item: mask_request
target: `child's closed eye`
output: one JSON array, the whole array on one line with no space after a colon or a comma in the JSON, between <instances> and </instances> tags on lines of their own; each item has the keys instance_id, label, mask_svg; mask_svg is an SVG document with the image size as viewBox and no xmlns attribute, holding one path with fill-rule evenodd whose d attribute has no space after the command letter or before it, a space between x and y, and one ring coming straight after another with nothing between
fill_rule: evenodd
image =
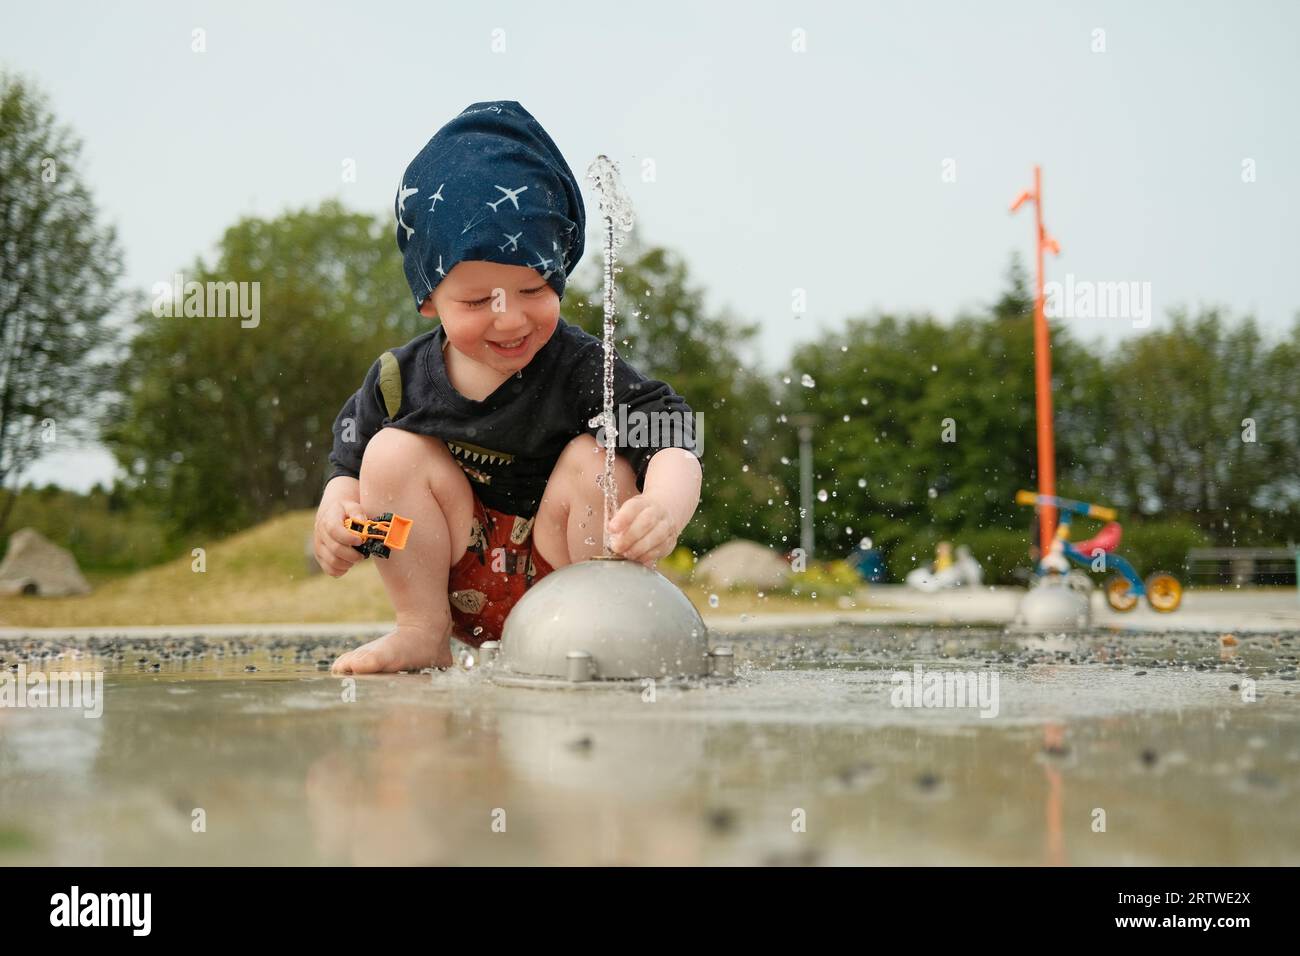
<instances>
[{"instance_id":1,"label":"child's closed eye","mask_svg":"<svg viewBox=\"0 0 1300 956\"><path fill-rule=\"evenodd\" d=\"M463 305L470 309L480 308L492 301L492 296L488 296L477 300L461 300ZM544 292L548 287L544 284L535 288L521 290L521 294L534 296Z\"/></svg>"}]
</instances>

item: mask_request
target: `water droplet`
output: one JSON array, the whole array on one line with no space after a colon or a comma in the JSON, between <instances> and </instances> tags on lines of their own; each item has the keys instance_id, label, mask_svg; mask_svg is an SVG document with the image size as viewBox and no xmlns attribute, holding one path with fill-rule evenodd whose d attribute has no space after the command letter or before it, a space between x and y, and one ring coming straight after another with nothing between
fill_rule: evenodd
<instances>
[{"instance_id":1,"label":"water droplet","mask_svg":"<svg viewBox=\"0 0 1300 956\"><path fill-rule=\"evenodd\" d=\"M710 594L708 600L710 607L715 608L719 607L719 597L715 594Z\"/></svg>"},{"instance_id":2,"label":"water droplet","mask_svg":"<svg viewBox=\"0 0 1300 956\"><path fill-rule=\"evenodd\" d=\"M783 376L782 380L784 384L790 384L791 380L789 376Z\"/></svg>"},{"instance_id":3,"label":"water droplet","mask_svg":"<svg viewBox=\"0 0 1300 956\"><path fill-rule=\"evenodd\" d=\"M865 406L869 404L868 398L864 397L860 399L861 405Z\"/></svg>"},{"instance_id":4,"label":"water droplet","mask_svg":"<svg viewBox=\"0 0 1300 956\"><path fill-rule=\"evenodd\" d=\"M859 488L865 488L867 484L866 479L860 478L857 483Z\"/></svg>"},{"instance_id":5,"label":"water droplet","mask_svg":"<svg viewBox=\"0 0 1300 956\"><path fill-rule=\"evenodd\" d=\"M931 371L933 372L937 372L937 365L932 365L931 367Z\"/></svg>"},{"instance_id":6,"label":"water droplet","mask_svg":"<svg viewBox=\"0 0 1300 956\"><path fill-rule=\"evenodd\" d=\"M844 414L846 415L843 415L843 421L846 422L846 423L850 421L850 417L848 414Z\"/></svg>"},{"instance_id":7,"label":"water droplet","mask_svg":"<svg viewBox=\"0 0 1300 956\"><path fill-rule=\"evenodd\" d=\"M814 388L816 385L815 381L811 375L804 373L802 376L800 381L802 386L808 388Z\"/></svg>"},{"instance_id":8,"label":"water droplet","mask_svg":"<svg viewBox=\"0 0 1300 956\"><path fill-rule=\"evenodd\" d=\"M828 501L829 495L825 489L822 489L817 492L817 497L819 501L824 502Z\"/></svg>"},{"instance_id":9,"label":"water droplet","mask_svg":"<svg viewBox=\"0 0 1300 956\"><path fill-rule=\"evenodd\" d=\"M588 167L587 178L594 183L599 199L600 215L623 232L629 232L634 224L634 214L631 202L624 190L617 164L604 155L599 155Z\"/></svg>"},{"instance_id":10,"label":"water droplet","mask_svg":"<svg viewBox=\"0 0 1300 956\"><path fill-rule=\"evenodd\" d=\"M596 542L593 536L589 536L584 539L584 544L590 546L595 546Z\"/></svg>"},{"instance_id":11,"label":"water droplet","mask_svg":"<svg viewBox=\"0 0 1300 956\"><path fill-rule=\"evenodd\" d=\"M936 489L932 487L928 489L928 494L931 499L937 498L938 493Z\"/></svg>"},{"instance_id":12,"label":"water droplet","mask_svg":"<svg viewBox=\"0 0 1300 956\"><path fill-rule=\"evenodd\" d=\"M859 543L859 549L868 550L872 548L872 539L869 537L863 537Z\"/></svg>"},{"instance_id":13,"label":"water droplet","mask_svg":"<svg viewBox=\"0 0 1300 956\"><path fill-rule=\"evenodd\" d=\"M783 465L790 465L790 459L785 456L781 456L780 461Z\"/></svg>"}]
</instances>

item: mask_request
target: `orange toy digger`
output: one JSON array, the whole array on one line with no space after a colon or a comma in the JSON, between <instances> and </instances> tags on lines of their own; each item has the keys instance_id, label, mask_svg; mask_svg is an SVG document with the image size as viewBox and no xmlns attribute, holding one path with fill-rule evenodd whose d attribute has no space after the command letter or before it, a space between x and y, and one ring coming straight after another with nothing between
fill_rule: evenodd
<instances>
[{"instance_id":1,"label":"orange toy digger","mask_svg":"<svg viewBox=\"0 0 1300 956\"><path fill-rule=\"evenodd\" d=\"M389 558L392 549L404 549L412 524L412 520L386 512L374 519L359 520L345 515L342 522L348 531L362 539L362 544L352 546L366 557L373 555L383 558Z\"/></svg>"}]
</instances>

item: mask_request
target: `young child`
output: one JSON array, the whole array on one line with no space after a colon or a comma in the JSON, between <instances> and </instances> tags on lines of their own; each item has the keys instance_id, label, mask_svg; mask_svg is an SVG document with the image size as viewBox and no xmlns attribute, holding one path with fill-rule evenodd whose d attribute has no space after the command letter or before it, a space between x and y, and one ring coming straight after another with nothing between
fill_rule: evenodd
<instances>
[{"instance_id":1,"label":"young child","mask_svg":"<svg viewBox=\"0 0 1300 956\"><path fill-rule=\"evenodd\" d=\"M450 634L474 646L499 638L506 615L525 590L552 570L602 554L604 448L596 440L603 395L603 343L560 318L560 298L584 248L585 213L578 183L549 135L517 101L476 102L440 129L409 165L396 195L397 240L417 309L440 326L380 356L334 422L330 474L315 521L315 555L322 568L337 578L362 558L342 519L394 512L414 521L406 548L376 562L397 618L394 631L340 657L332 668L339 673L387 672L451 665ZM614 470L619 506L609 525L615 553L649 565L671 552L698 504L702 470L687 433L663 427L673 447L636 446L619 436ZM619 358L615 362L615 412L671 413L681 422L693 413L664 382L649 380Z\"/></svg>"}]
</instances>

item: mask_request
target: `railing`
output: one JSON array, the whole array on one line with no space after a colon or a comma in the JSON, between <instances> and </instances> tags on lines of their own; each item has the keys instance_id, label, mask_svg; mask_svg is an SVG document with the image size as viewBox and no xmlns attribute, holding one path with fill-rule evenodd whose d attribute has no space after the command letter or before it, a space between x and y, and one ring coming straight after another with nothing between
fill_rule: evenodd
<instances>
[{"instance_id":1,"label":"railing","mask_svg":"<svg viewBox=\"0 0 1300 956\"><path fill-rule=\"evenodd\" d=\"M1245 585L1257 584L1296 585L1300 566L1300 550L1293 546L1268 548L1246 548L1228 547L1191 549L1188 554L1188 578L1197 583Z\"/></svg>"}]
</instances>

